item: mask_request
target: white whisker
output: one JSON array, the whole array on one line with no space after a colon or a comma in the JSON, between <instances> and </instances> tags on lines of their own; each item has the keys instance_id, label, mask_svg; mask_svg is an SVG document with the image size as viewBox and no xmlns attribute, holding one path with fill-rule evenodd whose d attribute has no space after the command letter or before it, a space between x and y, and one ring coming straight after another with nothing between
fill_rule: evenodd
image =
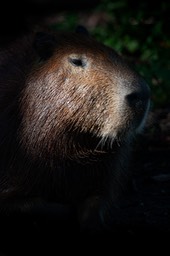
<instances>
[{"instance_id":1,"label":"white whisker","mask_svg":"<svg viewBox=\"0 0 170 256\"><path fill-rule=\"evenodd\" d=\"M104 146L107 138L105 136L104 138L102 137L98 143L95 149L97 150L97 149L101 147L101 150Z\"/></svg>"},{"instance_id":2,"label":"white whisker","mask_svg":"<svg viewBox=\"0 0 170 256\"><path fill-rule=\"evenodd\" d=\"M103 136L99 141L95 149L95 150L99 150L99 149L101 150L106 149L110 150L109 149L113 148L115 141L118 145L119 147L120 145L120 144L118 140L118 138L112 136L112 137L108 135L107 136Z\"/></svg>"}]
</instances>

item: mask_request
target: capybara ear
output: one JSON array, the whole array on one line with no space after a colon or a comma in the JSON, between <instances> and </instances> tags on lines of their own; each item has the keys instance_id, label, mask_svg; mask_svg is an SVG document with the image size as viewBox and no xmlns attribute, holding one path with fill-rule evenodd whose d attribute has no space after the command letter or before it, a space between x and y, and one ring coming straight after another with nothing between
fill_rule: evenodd
<instances>
[{"instance_id":1,"label":"capybara ear","mask_svg":"<svg viewBox=\"0 0 170 256\"><path fill-rule=\"evenodd\" d=\"M85 35L89 35L89 33L87 29L83 26L82 25L78 25L76 28L76 33L84 34Z\"/></svg>"},{"instance_id":2,"label":"capybara ear","mask_svg":"<svg viewBox=\"0 0 170 256\"><path fill-rule=\"evenodd\" d=\"M41 59L44 60L48 59L53 53L56 43L56 39L54 35L48 33L42 32L37 32L35 36L34 43L33 41L33 46Z\"/></svg>"}]
</instances>

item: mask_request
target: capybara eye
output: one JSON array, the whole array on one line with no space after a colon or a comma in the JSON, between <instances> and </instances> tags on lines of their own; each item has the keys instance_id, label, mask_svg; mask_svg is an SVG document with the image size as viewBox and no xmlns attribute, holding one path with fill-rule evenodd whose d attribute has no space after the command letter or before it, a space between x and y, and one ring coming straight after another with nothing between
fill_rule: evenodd
<instances>
[{"instance_id":1,"label":"capybara eye","mask_svg":"<svg viewBox=\"0 0 170 256\"><path fill-rule=\"evenodd\" d=\"M85 62L80 58L69 58L70 63L75 66L80 67L84 67L85 66Z\"/></svg>"}]
</instances>

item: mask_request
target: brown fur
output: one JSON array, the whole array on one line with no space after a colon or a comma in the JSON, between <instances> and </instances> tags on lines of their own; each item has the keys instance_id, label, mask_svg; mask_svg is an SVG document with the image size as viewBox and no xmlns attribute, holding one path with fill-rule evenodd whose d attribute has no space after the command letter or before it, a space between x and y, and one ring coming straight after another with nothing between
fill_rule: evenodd
<instances>
[{"instance_id":1,"label":"brown fur","mask_svg":"<svg viewBox=\"0 0 170 256\"><path fill-rule=\"evenodd\" d=\"M0 104L1 111L0 116L1 127L0 142L1 159L0 164L0 197L1 205L9 205L12 201L14 209L17 201L19 205L32 200L41 199L47 201L78 204L81 222L88 226L91 220L106 219L108 207L113 208L128 175L127 167L132 141L147 109L148 100L149 96L147 86L139 75L127 65L123 59L111 49L97 42L89 36L75 33L70 34L56 35L53 44L52 54L45 59L40 60L36 50L32 46L34 35L29 36L18 41L8 49L2 52L0 56L0 89L1 93ZM125 101L125 97L136 92L140 94L139 99L132 95L133 107ZM74 59L83 61L83 65L75 65L70 62Z\"/></svg>"}]
</instances>

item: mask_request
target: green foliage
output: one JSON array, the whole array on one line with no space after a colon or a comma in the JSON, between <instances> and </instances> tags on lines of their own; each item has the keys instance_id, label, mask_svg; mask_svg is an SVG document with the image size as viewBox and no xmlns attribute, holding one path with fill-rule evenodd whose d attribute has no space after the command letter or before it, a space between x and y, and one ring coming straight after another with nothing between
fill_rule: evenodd
<instances>
[{"instance_id":1,"label":"green foliage","mask_svg":"<svg viewBox=\"0 0 170 256\"><path fill-rule=\"evenodd\" d=\"M152 94L153 107L169 105L170 99L170 46L169 25L168 27L170 5L168 1L159 1L158 3L154 3L150 0L144 0L140 2L133 0L102 0L96 8L86 15L99 15L104 13L108 17L99 24L89 27L90 33L100 41L113 48L126 58L145 78L151 88ZM81 17L82 13L74 12L68 12L63 14L64 18L61 22L54 25L56 29L73 30L76 26L76 25L81 23Z\"/></svg>"}]
</instances>

